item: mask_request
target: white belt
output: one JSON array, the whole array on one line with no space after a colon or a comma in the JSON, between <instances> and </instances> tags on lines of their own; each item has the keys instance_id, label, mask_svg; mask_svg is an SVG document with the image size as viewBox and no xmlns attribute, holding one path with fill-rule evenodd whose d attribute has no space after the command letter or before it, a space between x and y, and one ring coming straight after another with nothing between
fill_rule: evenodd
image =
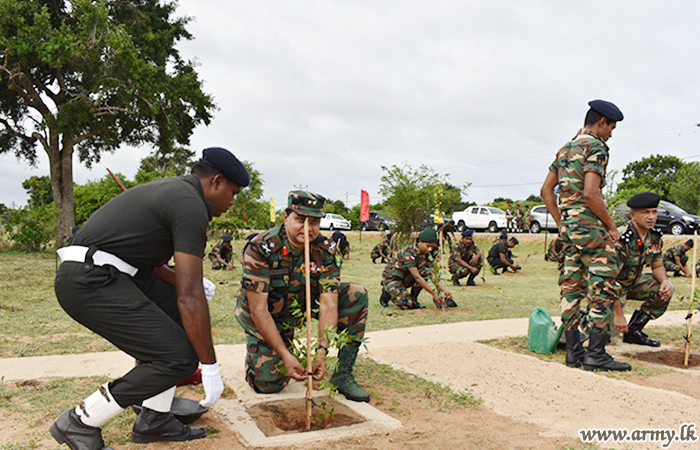
<instances>
[{"instance_id":1,"label":"white belt","mask_svg":"<svg viewBox=\"0 0 700 450\"><path fill-rule=\"evenodd\" d=\"M133 277L138 272L137 268L129 264L117 257L109 253L99 250L97 250L93 255L93 264L98 266L109 265L113 266L121 272L129 275ZM85 263L86 255L89 249L88 247L72 245L57 250L57 253L62 262L68 261Z\"/></svg>"}]
</instances>

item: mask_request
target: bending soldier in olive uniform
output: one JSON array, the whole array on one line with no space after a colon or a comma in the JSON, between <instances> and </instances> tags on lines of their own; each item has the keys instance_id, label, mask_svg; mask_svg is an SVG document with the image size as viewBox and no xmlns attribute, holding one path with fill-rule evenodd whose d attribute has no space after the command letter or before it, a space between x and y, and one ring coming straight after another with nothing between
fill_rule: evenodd
<instances>
[{"instance_id":1,"label":"bending soldier in olive uniform","mask_svg":"<svg viewBox=\"0 0 700 450\"><path fill-rule=\"evenodd\" d=\"M233 250L231 242L232 240L232 235L224 235L221 242L214 245L208 256L212 264L212 270L219 270L225 268L229 270L234 270L235 266L232 262Z\"/></svg>"},{"instance_id":2,"label":"bending soldier in olive uniform","mask_svg":"<svg viewBox=\"0 0 700 450\"><path fill-rule=\"evenodd\" d=\"M216 403L224 388L211 338L209 311L202 276L208 225L212 217L218 217L229 208L240 189L249 184L249 174L241 162L224 148L204 149L202 160L192 167L192 175L163 179L134 187L120 194L95 212L75 235L69 246L57 251L62 261L55 280L55 292L61 306L70 316L140 362L124 376L103 385L78 406L67 411L51 426L50 433L60 443L67 443L71 449L100 450L104 447L100 426L129 406L139 404L143 407L133 426L132 441L142 443L164 440L181 441L205 437L205 429L198 427L185 427L170 412L176 385L193 374L201 361L203 382L206 398L199 403L208 407ZM176 272L163 265L174 253Z\"/></svg>"},{"instance_id":3,"label":"bending soldier in olive uniform","mask_svg":"<svg viewBox=\"0 0 700 450\"><path fill-rule=\"evenodd\" d=\"M381 284L383 288L379 303L386 308L391 300L402 309L421 309L426 307L418 302L418 295L423 288L432 295L436 307L442 307L442 300L436 290L430 287L426 279L430 276L429 267L434 262L427 256L438 248L436 231L432 228L426 228L419 233L416 244L410 245L400 250L392 259L391 263L385 267ZM457 307L450 292L446 290L440 281L439 288L445 293L446 307Z\"/></svg>"},{"instance_id":4,"label":"bending soldier in olive uniform","mask_svg":"<svg viewBox=\"0 0 700 450\"><path fill-rule=\"evenodd\" d=\"M525 208L523 220L523 232L528 233L530 233L531 223L531 212L529 208L526 204Z\"/></svg>"},{"instance_id":5,"label":"bending soldier in olive uniform","mask_svg":"<svg viewBox=\"0 0 700 450\"><path fill-rule=\"evenodd\" d=\"M668 249L663 255L663 264L667 272L672 274L676 277L685 277L690 278L693 276L687 267L688 257L686 254L694 245L692 239L683 244L679 244Z\"/></svg>"},{"instance_id":6,"label":"bending soldier in olive uniform","mask_svg":"<svg viewBox=\"0 0 700 450\"><path fill-rule=\"evenodd\" d=\"M621 287L620 300L614 304L614 321L627 325L628 330L624 334L624 342L655 347L660 347L660 341L649 338L642 330L648 322L663 315L674 292L673 286L667 278L667 274L662 262L662 233L660 229L653 228L656 222L658 204L661 199L659 195L651 192L645 192L634 196L628 200L627 204L631 209L629 222L618 229L622 238L615 244L619 267L617 279ZM627 300L643 300L640 309L634 312L628 325L622 311ZM641 273L645 265L651 265L652 274Z\"/></svg>"},{"instance_id":7,"label":"bending soldier in olive uniform","mask_svg":"<svg viewBox=\"0 0 700 450\"><path fill-rule=\"evenodd\" d=\"M506 273L508 268L512 269L514 273L521 268L519 265L515 265L512 256L510 249L519 244L519 242L516 237L512 237L506 241L500 241L493 245L489 252L487 259L492 268L492 273L499 276L498 269L502 269L502 273Z\"/></svg>"},{"instance_id":8,"label":"bending soldier in olive uniform","mask_svg":"<svg viewBox=\"0 0 700 450\"><path fill-rule=\"evenodd\" d=\"M392 233L388 233L383 241L377 244L373 249L371 253L371 257L373 264L376 264L376 259L381 258L381 263L386 263L390 261L393 253Z\"/></svg>"},{"instance_id":9,"label":"bending soldier in olive uniform","mask_svg":"<svg viewBox=\"0 0 700 450\"><path fill-rule=\"evenodd\" d=\"M291 191L288 198L288 205L282 224L254 237L245 249L243 275L235 313L239 323L245 331L247 343L246 366L246 381L258 393L275 393L283 389L291 378L302 381L307 379L307 370L290 351L294 335L294 327L303 320L303 316L296 317L292 308L295 301L304 312L306 302L304 265L304 224L307 219L309 226L312 309L318 308L319 344L313 369L314 379L320 380L326 372L325 358L330 342L325 329L347 330L353 341L338 351L338 370L329 378L347 398L354 401L369 402L369 394L354 380L353 369L361 341L364 335L367 316L367 292L360 284L340 282L340 271L334 255L336 243L320 235L320 218L324 216L322 196L305 191ZM281 371L283 364L286 374Z\"/></svg>"},{"instance_id":10,"label":"bending soldier in olive uniform","mask_svg":"<svg viewBox=\"0 0 700 450\"><path fill-rule=\"evenodd\" d=\"M452 281L455 286L460 286L460 279L468 276L467 286L476 286L474 279L480 271L482 266L482 253L474 243L473 238L473 230L465 230L462 234L462 239L454 244L449 260L449 270L452 275Z\"/></svg>"},{"instance_id":11,"label":"bending soldier in olive uniform","mask_svg":"<svg viewBox=\"0 0 700 450\"><path fill-rule=\"evenodd\" d=\"M338 257L339 267L342 265L342 260L350 260L350 245L348 240L345 234L339 231L334 231L331 237L332 240L336 245L335 255Z\"/></svg>"},{"instance_id":12,"label":"bending soldier in olive uniform","mask_svg":"<svg viewBox=\"0 0 700 450\"><path fill-rule=\"evenodd\" d=\"M599 99L589 103L590 108L586 115L583 129L570 141L559 150L542 187L541 193L548 210L559 227L565 258L564 269L561 275L562 321L565 325L566 355L566 364L571 367L578 367L582 364L586 370L609 370L622 371L631 369L631 365L618 362L604 351L612 333L613 321L612 307L620 292L620 287L616 279L616 253L614 244L621 236L608 212L601 190L604 182L609 156L609 149L606 142L611 136L617 122L623 120L623 115L614 104ZM591 326L589 349L586 354L581 344L578 328L580 321L580 304L587 292L590 296L591 309L589 315ZM558 183L561 200L561 215L553 191ZM623 331L624 327L614 324L617 331Z\"/></svg>"},{"instance_id":13,"label":"bending soldier in olive uniform","mask_svg":"<svg viewBox=\"0 0 700 450\"><path fill-rule=\"evenodd\" d=\"M437 226L437 231L439 240L443 243L443 251L444 249L444 242L448 242L448 251L452 246L452 242L455 237L454 233L455 227L454 221L448 220Z\"/></svg>"}]
</instances>

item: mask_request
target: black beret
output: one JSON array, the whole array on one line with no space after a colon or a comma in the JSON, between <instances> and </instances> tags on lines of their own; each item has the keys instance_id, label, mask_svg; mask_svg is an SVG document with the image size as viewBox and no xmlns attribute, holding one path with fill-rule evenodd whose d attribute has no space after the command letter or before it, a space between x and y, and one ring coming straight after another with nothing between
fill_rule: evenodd
<instances>
[{"instance_id":1,"label":"black beret","mask_svg":"<svg viewBox=\"0 0 700 450\"><path fill-rule=\"evenodd\" d=\"M248 172L244 165L229 151L222 148L215 147L203 149L203 154L201 162L208 164L216 169L230 181L242 187L247 187L250 183L250 177Z\"/></svg>"},{"instance_id":2,"label":"black beret","mask_svg":"<svg viewBox=\"0 0 700 450\"><path fill-rule=\"evenodd\" d=\"M693 248L694 246L693 240L689 239L684 245L689 248Z\"/></svg>"},{"instance_id":3,"label":"black beret","mask_svg":"<svg viewBox=\"0 0 700 450\"><path fill-rule=\"evenodd\" d=\"M644 192L635 195L629 199L626 203L629 207L633 209L652 208L657 208L659 203L661 199L661 195L651 192Z\"/></svg>"},{"instance_id":4,"label":"black beret","mask_svg":"<svg viewBox=\"0 0 700 450\"><path fill-rule=\"evenodd\" d=\"M607 101L601 100L594 100L587 103L591 108L605 117L610 120L617 122L622 121L624 117L622 113L618 107L612 103Z\"/></svg>"}]
</instances>

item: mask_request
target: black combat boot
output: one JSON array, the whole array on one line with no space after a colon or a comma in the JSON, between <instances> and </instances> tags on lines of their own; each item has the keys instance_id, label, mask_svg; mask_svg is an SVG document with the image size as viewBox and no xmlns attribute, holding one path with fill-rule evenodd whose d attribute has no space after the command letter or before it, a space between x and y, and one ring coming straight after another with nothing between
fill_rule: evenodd
<instances>
[{"instance_id":1,"label":"black combat boot","mask_svg":"<svg viewBox=\"0 0 700 450\"><path fill-rule=\"evenodd\" d=\"M477 275L476 273L470 273L470 274L467 281L467 286L477 286L476 282L474 280Z\"/></svg>"},{"instance_id":2,"label":"black combat boot","mask_svg":"<svg viewBox=\"0 0 700 450\"><path fill-rule=\"evenodd\" d=\"M100 450L114 450L110 447L105 447L100 428L88 426L83 424L78 416L75 412L75 407L63 413L50 428L50 435L60 444L66 443L71 449Z\"/></svg>"},{"instance_id":3,"label":"black combat boot","mask_svg":"<svg viewBox=\"0 0 700 450\"><path fill-rule=\"evenodd\" d=\"M382 289L382 293L380 297L379 302L382 307L388 307L389 305L390 300L390 296L386 291L385 289Z\"/></svg>"},{"instance_id":4,"label":"black combat boot","mask_svg":"<svg viewBox=\"0 0 700 450\"><path fill-rule=\"evenodd\" d=\"M628 332L624 334L623 342L654 347L660 347L660 341L654 339L650 339L642 330L650 319L649 315L643 311L637 309L633 314L628 326Z\"/></svg>"},{"instance_id":5,"label":"black combat boot","mask_svg":"<svg viewBox=\"0 0 700 450\"><path fill-rule=\"evenodd\" d=\"M631 365L615 361L610 355L606 353L605 348L610 339L608 334L599 330L592 328L590 333L588 350L583 359L583 366L585 370L590 371L596 370L611 371L627 371L631 370Z\"/></svg>"},{"instance_id":6,"label":"black combat boot","mask_svg":"<svg viewBox=\"0 0 700 450\"><path fill-rule=\"evenodd\" d=\"M457 274L453 274L452 279L453 285L456 286L461 286L461 284L458 277L457 278Z\"/></svg>"},{"instance_id":7,"label":"black combat boot","mask_svg":"<svg viewBox=\"0 0 700 450\"><path fill-rule=\"evenodd\" d=\"M413 286L411 289L410 296L413 306L409 309L425 309L425 305L422 305L418 300L418 296L422 290L422 288L418 286Z\"/></svg>"},{"instance_id":8,"label":"black combat boot","mask_svg":"<svg viewBox=\"0 0 700 450\"><path fill-rule=\"evenodd\" d=\"M578 327L564 331L566 346L566 363L568 367L577 368L581 366L585 353L581 343Z\"/></svg>"},{"instance_id":9,"label":"black combat boot","mask_svg":"<svg viewBox=\"0 0 700 450\"><path fill-rule=\"evenodd\" d=\"M447 309L448 308L454 308L458 307L458 306L455 301L451 299L446 299L448 300L445 300Z\"/></svg>"},{"instance_id":10,"label":"black combat boot","mask_svg":"<svg viewBox=\"0 0 700 450\"><path fill-rule=\"evenodd\" d=\"M140 443L148 443L160 441L174 441L178 442L203 438L207 435L203 427L189 427L184 425L171 413L158 412L144 407L134 423L131 438L133 442Z\"/></svg>"}]
</instances>

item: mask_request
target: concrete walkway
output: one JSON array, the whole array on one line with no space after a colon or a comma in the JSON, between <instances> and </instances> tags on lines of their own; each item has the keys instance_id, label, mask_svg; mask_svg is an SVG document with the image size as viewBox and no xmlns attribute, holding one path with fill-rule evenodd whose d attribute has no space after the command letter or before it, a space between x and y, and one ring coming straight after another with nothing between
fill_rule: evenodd
<instances>
[{"instance_id":1,"label":"concrete walkway","mask_svg":"<svg viewBox=\"0 0 700 450\"><path fill-rule=\"evenodd\" d=\"M381 331L368 333L367 354L378 362L388 364L448 385L457 391L471 390L496 412L524 422L536 424L546 429L549 435L576 437L580 428L658 428L677 429L683 423L696 421L700 415L700 401L678 393L646 387L580 370L570 369L561 364L548 363L532 356L510 353L474 341L527 334L528 319L521 318L472 322L465 322ZM133 367L133 359L119 351L87 354L0 359L0 376L9 381L53 377L120 376ZM243 365L244 345L217 345L217 353L225 382L238 394L246 395L247 386L243 381ZM686 312L673 310L647 326L684 325ZM612 353L638 347L620 343L610 349ZM690 444L674 443L673 448L699 448L700 442ZM626 448L621 445L606 443L607 448ZM700 370L685 371L700 377ZM648 448L636 444L632 448ZM660 448L658 443L649 448Z\"/></svg>"}]
</instances>

